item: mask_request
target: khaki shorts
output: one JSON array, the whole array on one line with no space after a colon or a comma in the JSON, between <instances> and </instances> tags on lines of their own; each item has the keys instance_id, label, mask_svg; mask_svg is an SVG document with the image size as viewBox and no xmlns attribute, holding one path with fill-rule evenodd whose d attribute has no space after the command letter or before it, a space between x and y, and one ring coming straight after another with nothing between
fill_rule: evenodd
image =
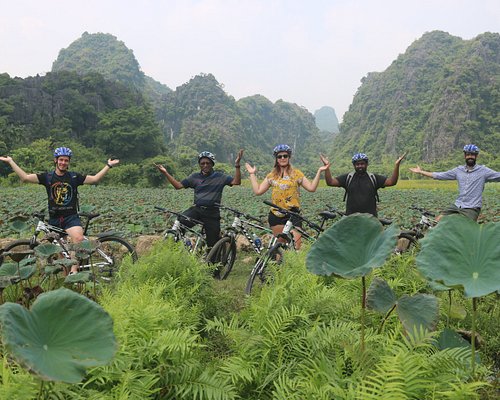
<instances>
[{"instance_id":1,"label":"khaki shorts","mask_svg":"<svg viewBox=\"0 0 500 400\"><path fill-rule=\"evenodd\" d=\"M452 205L446 209L441 212L442 215L446 215L459 214L463 215L475 221L477 221L478 218L481 211L481 208L460 208L455 205Z\"/></svg>"}]
</instances>

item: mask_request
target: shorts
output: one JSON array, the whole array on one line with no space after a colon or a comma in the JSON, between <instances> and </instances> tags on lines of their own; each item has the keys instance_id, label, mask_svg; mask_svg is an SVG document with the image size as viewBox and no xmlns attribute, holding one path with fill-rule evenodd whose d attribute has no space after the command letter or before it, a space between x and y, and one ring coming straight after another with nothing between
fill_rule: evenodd
<instances>
[{"instance_id":1,"label":"shorts","mask_svg":"<svg viewBox=\"0 0 500 400\"><path fill-rule=\"evenodd\" d=\"M64 230L76 226L82 226L82 224L80 218L78 214L72 214L72 215L56 217L51 217L48 222L49 224Z\"/></svg>"},{"instance_id":2,"label":"shorts","mask_svg":"<svg viewBox=\"0 0 500 400\"><path fill-rule=\"evenodd\" d=\"M288 220L289 220L290 216L279 217L274 214L275 213L269 212L268 218L268 222L271 227L279 225L285 225ZM297 216L292 216L292 221L293 225L302 228L302 221L301 219L296 217ZM292 211L298 213L301 211L297 209L292 209L289 211Z\"/></svg>"},{"instance_id":3,"label":"shorts","mask_svg":"<svg viewBox=\"0 0 500 400\"><path fill-rule=\"evenodd\" d=\"M455 205L451 205L451 206L441 212L442 215L446 215L459 214L467 217L475 221L477 221L478 218L481 211L481 208L477 207L478 208L460 208Z\"/></svg>"}]
</instances>

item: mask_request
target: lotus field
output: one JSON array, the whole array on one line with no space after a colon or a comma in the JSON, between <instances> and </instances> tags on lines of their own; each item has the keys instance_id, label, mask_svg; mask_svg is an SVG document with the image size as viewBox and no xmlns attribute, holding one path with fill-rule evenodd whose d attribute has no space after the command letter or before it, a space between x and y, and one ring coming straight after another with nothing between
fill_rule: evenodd
<instances>
[{"instance_id":1,"label":"lotus field","mask_svg":"<svg viewBox=\"0 0 500 400\"><path fill-rule=\"evenodd\" d=\"M243 247L238 250L235 266L225 281L213 279L213 267L189 252L184 244L152 239L173 223L153 207L158 206L180 212L192 204L193 193L189 190L107 187L83 187L80 191L81 210L102 214L91 223L90 234L110 230L119 231L133 243L146 240L154 244L133 263L129 257L122 264L117 281L89 290L88 284L70 282L40 287L42 293L32 294L39 261L32 257L0 265L0 323L2 367L0 371L0 399L245 399L273 400L458 399L500 399L500 184L487 184L479 225L461 216L448 216L427 232L417 247L398 255L394 251L399 230L412 227L421 218L412 205L436 212L454 202L457 187L444 182L402 182L396 187L380 190L379 216L395 221L385 229L374 217L360 214L334 220L314 243L305 243L300 251L287 250L281 260L270 262L265 281L259 283L250 296L244 294L245 284L257 254ZM42 187L25 186L3 189L0 201L0 225L3 247L10 240L30 237L33 227L31 214L46 209L46 194ZM260 218L266 227L268 207L261 202L270 196L255 197L249 187L225 188L223 204ZM317 222L317 214L328 206L343 210L343 189L320 187L316 193L302 192L302 214ZM233 215L223 215L223 226L231 223Z\"/></svg>"},{"instance_id":2,"label":"lotus field","mask_svg":"<svg viewBox=\"0 0 500 400\"><path fill-rule=\"evenodd\" d=\"M159 206L176 211L181 211L192 205L193 195L191 190L122 188L101 186L93 187L84 186L79 189L81 210L89 212L99 212L102 216L91 222L91 232L101 232L113 228L128 237L157 234L166 229L165 216L155 210L153 206ZM403 180L399 185L410 188L401 190L394 188L380 190L379 216L392 219L398 227L412 227L420 216L408 207L415 205L436 212L454 202L457 193L456 184L422 181L412 185ZM30 229L31 225L23 225L17 215L23 220L32 213L47 209L46 192L42 187L26 185L14 188L2 188L2 195L0 199L0 237L16 237L20 235L20 230ZM267 224L268 207L261 202L265 199L270 199L270 194L258 197L254 196L250 188L246 187L225 188L223 199L224 204L255 216L262 216L262 222ZM305 216L312 219L328 205L343 211L345 205L342 201L344 190L337 188L320 187L314 194L302 190L302 209ZM487 184L484 194L483 211L479 221L500 221L500 184ZM425 189L411 187L423 184Z\"/></svg>"}]
</instances>

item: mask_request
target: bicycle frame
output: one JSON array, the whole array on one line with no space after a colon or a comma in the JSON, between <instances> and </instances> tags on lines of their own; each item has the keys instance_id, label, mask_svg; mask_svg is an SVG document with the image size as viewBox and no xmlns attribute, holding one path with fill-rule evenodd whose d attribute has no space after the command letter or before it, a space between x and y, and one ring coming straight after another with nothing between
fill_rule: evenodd
<instances>
[{"instance_id":1,"label":"bicycle frame","mask_svg":"<svg viewBox=\"0 0 500 400\"><path fill-rule=\"evenodd\" d=\"M247 226L250 226L260 230L268 231L269 230L259 225L253 223L249 221L242 220L238 215L235 216L232 223L230 228L226 231L225 235L235 238L239 234L244 235L253 248L256 253L261 254L264 248L263 246L257 246L252 237L251 233L247 228Z\"/></svg>"},{"instance_id":2,"label":"bicycle frame","mask_svg":"<svg viewBox=\"0 0 500 400\"><path fill-rule=\"evenodd\" d=\"M163 238L166 240L169 234L173 234L175 238L175 241L183 241L189 249L189 251L195 253L201 250L206 241L204 235L204 230L203 223L192 218L188 217L176 212L159 207L154 207L163 212L172 214L176 215L176 219L171 227L166 229L163 233ZM201 226L201 231L192 227L189 227L181 222L180 218L184 218L188 221L192 222L197 226ZM192 238L187 237L186 232L190 232L195 238L194 244L191 239Z\"/></svg>"}]
</instances>

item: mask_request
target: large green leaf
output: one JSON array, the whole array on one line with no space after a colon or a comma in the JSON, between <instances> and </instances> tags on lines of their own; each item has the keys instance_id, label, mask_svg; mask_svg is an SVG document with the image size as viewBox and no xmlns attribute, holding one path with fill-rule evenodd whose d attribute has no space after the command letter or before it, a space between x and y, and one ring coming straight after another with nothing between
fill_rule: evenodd
<instances>
[{"instance_id":1,"label":"large green leaf","mask_svg":"<svg viewBox=\"0 0 500 400\"><path fill-rule=\"evenodd\" d=\"M21 364L45 380L61 381L71 383L76 383L81 381L85 375L85 368L107 364L114 355L116 348L116 343L112 327L112 319L102 307L85 297L67 289L61 289L40 295L34 303L30 311L16 303L6 303L0 307L0 319L2 339L6 349Z\"/></svg>"},{"instance_id":2,"label":"large green leaf","mask_svg":"<svg viewBox=\"0 0 500 400\"><path fill-rule=\"evenodd\" d=\"M373 279L373 280L368 290L367 295L367 307L384 314L388 312L396 303L396 296L394 292L390 287L386 281L377 277Z\"/></svg>"},{"instance_id":3,"label":"large green leaf","mask_svg":"<svg viewBox=\"0 0 500 400\"><path fill-rule=\"evenodd\" d=\"M347 278L353 278L367 275L372 269L383 265L386 259L392 252L396 243L397 230L394 225L385 230L376 218L367 214L353 214L340 220L322 234L311 248L306 260L308 271L318 275L329 275L333 274Z\"/></svg>"},{"instance_id":4,"label":"large green leaf","mask_svg":"<svg viewBox=\"0 0 500 400\"><path fill-rule=\"evenodd\" d=\"M410 333L414 332L414 327L418 330L422 327L432 331L435 327L439 316L439 310L437 298L435 296L427 294L416 294L418 295L411 296L403 295L397 302L397 309L398 316L406 330Z\"/></svg>"},{"instance_id":5,"label":"large green leaf","mask_svg":"<svg viewBox=\"0 0 500 400\"><path fill-rule=\"evenodd\" d=\"M0 268L0 276L9 277L14 281L19 279L24 280L29 278L36 273L37 269L36 265L29 265L18 268L17 263L4 263Z\"/></svg>"},{"instance_id":6,"label":"large green leaf","mask_svg":"<svg viewBox=\"0 0 500 400\"><path fill-rule=\"evenodd\" d=\"M481 297L500 289L500 223L478 224L466 217L453 215L443 218L435 228L431 229L422 242L422 248L416 259L418 269L431 280L440 281L449 287L463 286L466 297Z\"/></svg>"},{"instance_id":7,"label":"large green leaf","mask_svg":"<svg viewBox=\"0 0 500 400\"><path fill-rule=\"evenodd\" d=\"M48 258L53 255L61 253L63 250L61 246L50 243L45 243L47 244L42 244L36 247L35 248L35 254L40 257L44 258Z\"/></svg>"}]
</instances>

